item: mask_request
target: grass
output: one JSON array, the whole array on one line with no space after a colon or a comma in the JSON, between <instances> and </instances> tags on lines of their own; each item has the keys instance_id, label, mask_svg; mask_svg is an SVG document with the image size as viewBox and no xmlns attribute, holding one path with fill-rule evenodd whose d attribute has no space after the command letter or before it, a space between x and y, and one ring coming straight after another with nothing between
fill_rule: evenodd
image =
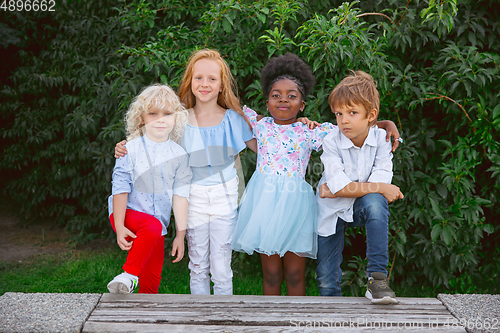
<instances>
[{"instance_id":1,"label":"grass","mask_svg":"<svg viewBox=\"0 0 500 333\"><path fill-rule=\"evenodd\" d=\"M126 258L126 253L114 247L110 247L103 250L87 250L81 251L73 250L57 255L40 255L21 263L0 262L0 296L7 292L40 293L108 293L106 285L113 277L121 272L121 268ZM233 264L233 283L235 295L262 295L262 273L259 259L257 255L249 256L237 253L234 257ZM165 261L159 293L189 294L189 277L188 260L187 255L181 262L174 264L169 260ZM444 286L435 288L427 285L404 287L392 284L392 287L398 297L436 297L438 293L464 293L459 290L448 289ZM307 296L318 296L319 294L314 277L314 262L310 260L307 266ZM498 293L495 284L487 283L478 283L475 289L475 293ZM286 296L286 288L284 283L282 289L282 294ZM350 296L346 291L345 296Z\"/></svg>"}]
</instances>

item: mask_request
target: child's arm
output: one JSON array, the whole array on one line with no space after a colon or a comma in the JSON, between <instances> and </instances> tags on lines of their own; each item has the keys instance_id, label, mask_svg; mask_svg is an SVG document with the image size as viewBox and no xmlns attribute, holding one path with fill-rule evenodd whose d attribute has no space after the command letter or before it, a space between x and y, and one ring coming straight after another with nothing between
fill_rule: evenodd
<instances>
[{"instance_id":1,"label":"child's arm","mask_svg":"<svg viewBox=\"0 0 500 333\"><path fill-rule=\"evenodd\" d=\"M183 257L185 249L184 246L184 241L186 230L187 224L188 206L188 202L187 198L176 195L173 195L172 204L175 220L176 230L176 236L174 239L172 246L172 257L177 254L177 256L173 262L174 263L179 262Z\"/></svg>"},{"instance_id":2,"label":"child's arm","mask_svg":"<svg viewBox=\"0 0 500 333\"><path fill-rule=\"evenodd\" d=\"M334 193L331 192L326 183L319 186L319 196L322 198L332 198L343 197L354 198L361 197L367 194L372 193L380 193L387 199L389 203L394 201L398 199L402 199L405 197L397 186L391 184L381 183L374 183L366 182L368 183L351 182L341 190Z\"/></svg>"},{"instance_id":3,"label":"child's arm","mask_svg":"<svg viewBox=\"0 0 500 333\"><path fill-rule=\"evenodd\" d=\"M395 123L389 120L382 120L376 122L378 127L386 130L387 133L386 140L389 143L391 136L394 140L392 146L392 153L398 148L400 141L400 135ZM297 122L301 122L306 125L307 125L309 129L313 129L321 125L321 124L316 121L310 120L306 117L297 118Z\"/></svg>"},{"instance_id":4,"label":"child's arm","mask_svg":"<svg viewBox=\"0 0 500 333\"><path fill-rule=\"evenodd\" d=\"M247 147L253 151L255 153L257 153L257 142L255 138L254 138L250 140L245 142Z\"/></svg>"},{"instance_id":5,"label":"child's arm","mask_svg":"<svg viewBox=\"0 0 500 333\"><path fill-rule=\"evenodd\" d=\"M175 256L177 252L177 256L173 261L173 263L179 262L183 258L185 249L184 246L184 240L187 226L188 206L188 200L190 191L192 175L191 169L189 166L189 156L183 149L183 153L179 157L179 163L174 176L172 206L175 218L176 236L173 242L171 255Z\"/></svg>"},{"instance_id":6,"label":"child's arm","mask_svg":"<svg viewBox=\"0 0 500 333\"><path fill-rule=\"evenodd\" d=\"M136 235L124 226L125 215L127 207L128 193L121 193L113 195L113 213L115 228L117 236L117 242L119 246L122 250L129 251L133 245L133 241L126 240L130 237L136 239Z\"/></svg>"},{"instance_id":7,"label":"child's arm","mask_svg":"<svg viewBox=\"0 0 500 333\"><path fill-rule=\"evenodd\" d=\"M338 141L328 139L324 147L324 152L321 159L325 166L325 177L327 182L319 187L319 196L322 198L332 198L343 197L354 198L361 197L370 193L380 193L390 202L404 197L400 190L397 186L390 184L392 177L392 155L390 143L384 140L385 135L382 130L377 129L375 133L377 140L377 150L370 168L371 170L369 175L365 182L355 182L351 181L345 172L346 165L346 161L341 158ZM333 194L327 183L336 188Z\"/></svg>"},{"instance_id":8,"label":"child's arm","mask_svg":"<svg viewBox=\"0 0 500 333\"><path fill-rule=\"evenodd\" d=\"M246 106L243 107L243 112L248 121L253 129L257 124L263 117L263 116L258 114L253 110L249 108ZM253 138L245 142L247 147L253 151L253 152L257 153L257 142L254 136Z\"/></svg>"}]
</instances>

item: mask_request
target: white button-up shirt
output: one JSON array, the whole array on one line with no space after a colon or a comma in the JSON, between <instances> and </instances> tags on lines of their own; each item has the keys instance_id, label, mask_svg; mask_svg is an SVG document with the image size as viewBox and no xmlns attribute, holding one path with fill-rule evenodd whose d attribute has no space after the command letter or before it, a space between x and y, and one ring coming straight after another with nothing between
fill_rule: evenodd
<instances>
[{"instance_id":1,"label":"white button-up shirt","mask_svg":"<svg viewBox=\"0 0 500 333\"><path fill-rule=\"evenodd\" d=\"M392 169L392 163L391 142L386 142L386 131L372 126L361 148L354 145L351 140L344 136L336 126L324 139L321 160L324 166L324 171L318 186L326 183L332 193L336 193L352 182L391 183L393 174ZM353 205L356 198L339 197L335 198L320 198L317 190L318 214L318 235L325 237L335 233L337 221L339 217L348 222L353 222Z\"/></svg>"}]
</instances>

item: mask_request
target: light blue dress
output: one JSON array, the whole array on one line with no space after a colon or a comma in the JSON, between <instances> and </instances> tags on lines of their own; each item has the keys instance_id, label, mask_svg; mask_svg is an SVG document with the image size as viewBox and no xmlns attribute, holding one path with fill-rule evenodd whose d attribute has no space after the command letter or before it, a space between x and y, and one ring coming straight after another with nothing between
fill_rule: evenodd
<instances>
[{"instance_id":1,"label":"light blue dress","mask_svg":"<svg viewBox=\"0 0 500 333\"><path fill-rule=\"evenodd\" d=\"M274 122L273 118L267 117L257 121L257 114L252 110L245 107L244 111L251 123L258 145L258 153L256 169L245 190L239 210L239 214L234 233L232 246L234 250L252 254L254 251L268 255L278 254L282 256L289 251L303 257L316 258L317 248L317 206L314 193L311 186L304 180L308 162L312 151L321 149L323 139L334 126L329 123L325 123L312 130L302 123L295 123L288 125L279 125Z\"/></svg>"}]
</instances>

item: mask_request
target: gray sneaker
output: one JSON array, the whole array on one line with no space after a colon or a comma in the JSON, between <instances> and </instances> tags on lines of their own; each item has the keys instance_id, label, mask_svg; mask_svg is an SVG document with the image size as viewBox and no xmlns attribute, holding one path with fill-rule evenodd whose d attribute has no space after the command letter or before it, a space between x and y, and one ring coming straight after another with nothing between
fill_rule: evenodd
<instances>
[{"instance_id":1,"label":"gray sneaker","mask_svg":"<svg viewBox=\"0 0 500 333\"><path fill-rule=\"evenodd\" d=\"M371 277L368 277L367 290L364 296L371 300L372 303L377 304L396 304L397 302L395 294L388 285L386 279L386 275L381 272L373 272Z\"/></svg>"}]
</instances>

